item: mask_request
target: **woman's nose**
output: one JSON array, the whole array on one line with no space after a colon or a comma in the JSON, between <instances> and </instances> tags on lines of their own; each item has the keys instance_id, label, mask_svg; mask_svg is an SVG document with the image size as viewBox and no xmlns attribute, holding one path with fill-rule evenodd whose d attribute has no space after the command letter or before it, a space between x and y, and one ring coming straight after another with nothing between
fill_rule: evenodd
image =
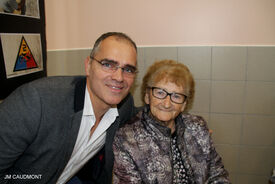
<instances>
[{"instance_id":1,"label":"woman's nose","mask_svg":"<svg viewBox=\"0 0 275 184\"><path fill-rule=\"evenodd\" d=\"M165 108L169 108L171 105L171 100L169 95L167 95L166 98L163 99L163 103Z\"/></svg>"}]
</instances>

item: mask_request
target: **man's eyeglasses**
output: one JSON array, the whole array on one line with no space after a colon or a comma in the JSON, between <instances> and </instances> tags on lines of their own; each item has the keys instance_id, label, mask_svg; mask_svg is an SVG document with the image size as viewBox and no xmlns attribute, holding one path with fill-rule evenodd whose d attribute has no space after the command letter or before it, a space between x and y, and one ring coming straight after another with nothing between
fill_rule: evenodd
<instances>
[{"instance_id":1,"label":"man's eyeglasses","mask_svg":"<svg viewBox=\"0 0 275 184\"><path fill-rule=\"evenodd\" d=\"M155 87L149 87L152 91L152 95L157 98L160 99L165 99L167 96L168 95L170 96L170 100L175 103L177 104L181 104L184 103L187 98L187 96L183 94L179 93L169 93L165 90L161 88Z\"/></svg>"},{"instance_id":2,"label":"man's eyeglasses","mask_svg":"<svg viewBox=\"0 0 275 184\"><path fill-rule=\"evenodd\" d=\"M114 73L116 71L120 68L122 69L124 75L128 77L134 77L137 72L137 71L136 67L131 65L127 65L123 66L124 67L119 66L118 62L117 62L113 60L105 59L99 60L95 59L97 58L91 57L91 59L96 61L100 64L101 64L103 70L110 73Z\"/></svg>"}]
</instances>

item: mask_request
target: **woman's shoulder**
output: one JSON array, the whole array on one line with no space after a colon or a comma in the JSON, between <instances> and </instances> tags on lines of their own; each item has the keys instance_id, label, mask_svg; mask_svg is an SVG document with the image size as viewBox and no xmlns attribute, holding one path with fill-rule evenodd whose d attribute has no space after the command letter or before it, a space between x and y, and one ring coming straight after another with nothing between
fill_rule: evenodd
<instances>
[{"instance_id":1,"label":"woman's shoulder","mask_svg":"<svg viewBox=\"0 0 275 184\"><path fill-rule=\"evenodd\" d=\"M208 128L207 123L202 116L196 115L187 114L183 114L182 116L182 120L183 126L182 125L183 130L187 137L194 137L193 141L194 140L197 140L202 147L203 143L206 147L208 147L211 134L210 133Z\"/></svg>"},{"instance_id":2,"label":"woman's shoulder","mask_svg":"<svg viewBox=\"0 0 275 184\"><path fill-rule=\"evenodd\" d=\"M184 123L187 128L200 128L208 126L205 124L207 124L205 120L202 116L186 113L185 113L181 115L181 117Z\"/></svg>"},{"instance_id":3,"label":"woman's shoulder","mask_svg":"<svg viewBox=\"0 0 275 184\"><path fill-rule=\"evenodd\" d=\"M145 129L144 125L141 120L140 113L142 112L139 112L139 113L121 127L116 131L114 139L114 143L115 145L119 145L131 148L131 150L135 150L135 149L140 142L144 142L143 141L147 134L146 127Z\"/></svg>"},{"instance_id":4,"label":"woman's shoulder","mask_svg":"<svg viewBox=\"0 0 275 184\"><path fill-rule=\"evenodd\" d=\"M142 111L140 111L128 121L121 126L118 131L118 132L123 133L127 132L132 131L138 128L139 129L140 129L142 125L141 120L141 115Z\"/></svg>"}]
</instances>

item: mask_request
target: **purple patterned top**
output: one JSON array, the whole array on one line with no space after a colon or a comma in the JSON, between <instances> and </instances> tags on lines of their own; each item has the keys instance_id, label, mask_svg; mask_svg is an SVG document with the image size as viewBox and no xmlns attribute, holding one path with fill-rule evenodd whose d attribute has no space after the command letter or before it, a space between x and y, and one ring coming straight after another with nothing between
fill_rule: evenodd
<instances>
[{"instance_id":1,"label":"purple patterned top","mask_svg":"<svg viewBox=\"0 0 275 184\"><path fill-rule=\"evenodd\" d=\"M171 150L172 140L170 129L161 125L150 115L148 105L130 121L117 131L113 145L114 156L113 183L116 184L135 184L139 183L150 184L169 184L173 183L174 174L173 171L172 148ZM178 150L179 150L182 157L183 165L187 168L186 172L192 172L188 174L190 183L202 184L207 183L216 184L220 183L225 184L230 183L228 177L228 173L225 169L220 156L218 154L215 149L204 119L198 116L187 114L180 114L176 120L176 129Z\"/></svg>"}]
</instances>

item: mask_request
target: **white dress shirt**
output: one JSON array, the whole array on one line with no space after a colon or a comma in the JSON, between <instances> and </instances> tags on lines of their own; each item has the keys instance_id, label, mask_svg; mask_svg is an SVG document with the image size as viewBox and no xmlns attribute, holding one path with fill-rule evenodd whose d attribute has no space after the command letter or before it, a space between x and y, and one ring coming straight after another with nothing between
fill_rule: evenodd
<instances>
[{"instance_id":1,"label":"white dress shirt","mask_svg":"<svg viewBox=\"0 0 275 184\"><path fill-rule=\"evenodd\" d=\"M106 131L111 125L115 120L118 115L118 111L117 108L111 108L105 113L97 127L90 138L90 131L96 121L95 117L94 112L88 91L86 86L85 97L83 113L80 127L75 146L70 159L61 175L58 180L56 184L64 184L82 168L87 161L91 158L104 146L106 135Z\"/></svg>"}]
</instances>

